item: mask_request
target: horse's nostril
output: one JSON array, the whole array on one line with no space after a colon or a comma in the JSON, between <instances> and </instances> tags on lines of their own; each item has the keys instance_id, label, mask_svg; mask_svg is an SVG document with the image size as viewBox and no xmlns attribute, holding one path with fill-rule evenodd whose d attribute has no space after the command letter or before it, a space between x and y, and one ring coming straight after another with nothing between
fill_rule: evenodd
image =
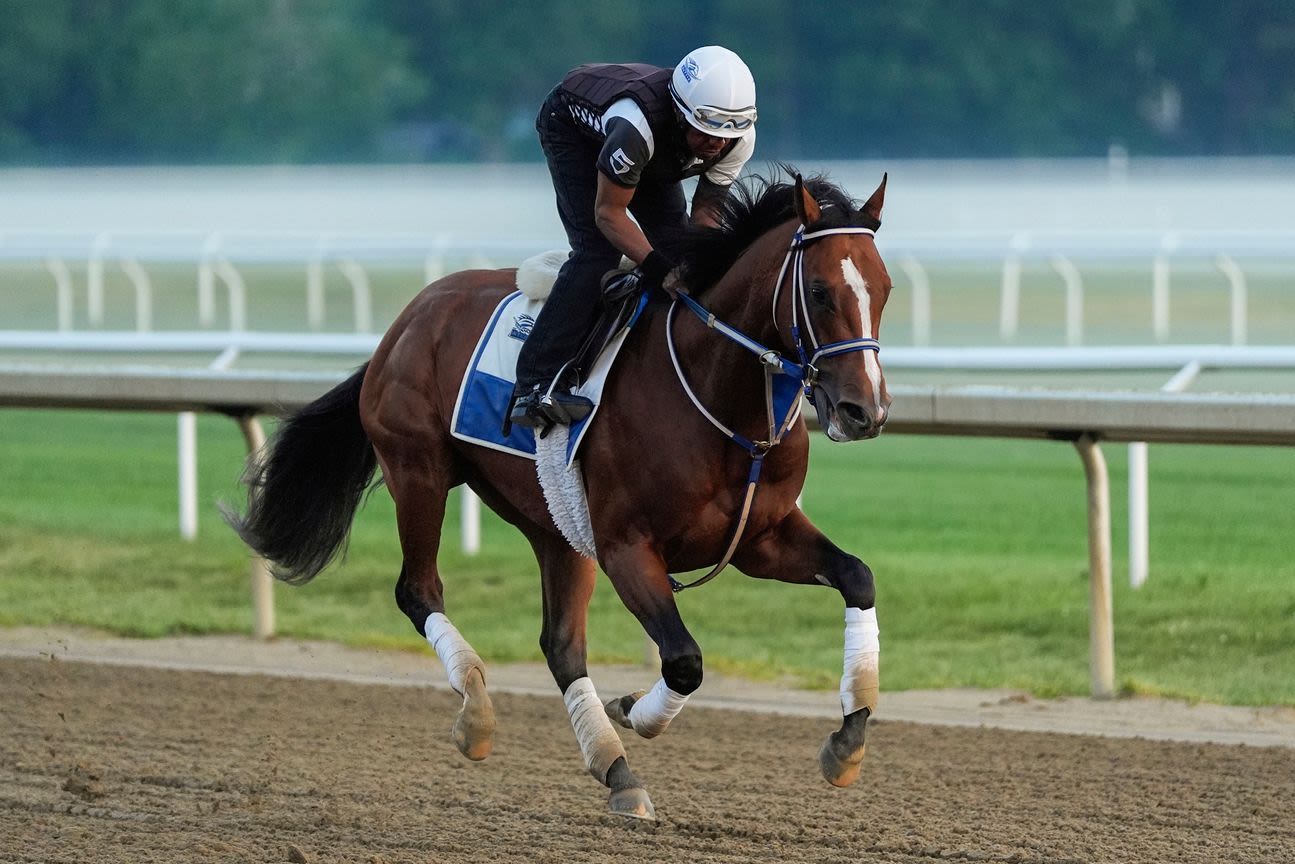
<instances>
[{"instance_id":1,"label":"horse's nostril","mask_svg":"<svg viewBox=\"0 0 1295 864\"><path fill-rule=\"evenodd\" d=\"M840 402L837 407L838 412L846 423L858 429L868 429L872 424L871 419L862 406L851 402Z\"/></svg>"}]
</instances>

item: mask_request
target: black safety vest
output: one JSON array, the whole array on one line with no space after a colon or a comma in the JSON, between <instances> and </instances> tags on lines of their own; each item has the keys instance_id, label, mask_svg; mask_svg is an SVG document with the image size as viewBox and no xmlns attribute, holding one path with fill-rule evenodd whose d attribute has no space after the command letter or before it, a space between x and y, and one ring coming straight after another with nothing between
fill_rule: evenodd
<instances>
[{"instance_id":1,"label":"black safety vest","mask_svg":"<svg viewBox=\"0 0 1295 864\"><path fill-rule=\"evenodd\" d=\"M554 91L553 97L558 99L565 114L564 120L590 137L602 140L605 136L601 127L601 116L614 102L627 97L633 99L643 112L653 133L654 145L653 157L644 169L641 181L676 182L684 178L703 174L716 164L736 146L739 139L732 139L714 159L690 165L694 158L687 147L684 130L678 118L669 86L673 70L645 64L586 64L571 70Z\"/></svg>"}]
</instances>

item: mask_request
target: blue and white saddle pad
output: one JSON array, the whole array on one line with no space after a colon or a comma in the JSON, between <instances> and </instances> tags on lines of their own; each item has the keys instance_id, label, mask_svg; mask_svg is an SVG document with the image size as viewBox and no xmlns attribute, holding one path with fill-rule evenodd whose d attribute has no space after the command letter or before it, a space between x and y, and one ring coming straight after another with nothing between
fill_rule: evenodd
<instances>
[{"instance_id":1,"label":"blue and white saddle pad","mask_svg":"<svg viewBox=\"0 0 1295 864\"><path fill-rule=\"evenodd\" d=\"M543 301L530 299L517 290L505 297L494 311L479 340L460 387L451 423L451 433L456 438L493 449L532 459L536 458L535 436L531 429L515 426L506 438L501 433L505 414L510 408L510 400L515 382L517 357L543 305ZM614 360L645 302L641 302L633 318L615 337L596 361L586 382L574 392L591 399L595 406L588 416L571 426L567 446L567 466L574 461L584 436L598 412L603 388Z\"/></svg>"}]
</instances>

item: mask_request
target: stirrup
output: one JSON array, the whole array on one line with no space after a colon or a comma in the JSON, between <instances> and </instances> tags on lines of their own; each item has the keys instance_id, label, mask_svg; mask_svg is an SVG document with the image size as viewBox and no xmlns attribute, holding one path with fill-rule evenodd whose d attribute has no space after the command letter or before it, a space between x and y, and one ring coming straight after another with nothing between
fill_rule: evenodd
<instances>
[{"instance_id":1,"label":"stirrup","mask_svg":"<svg viewBox=\"0 0 1295 864\"><path fill-rule=\"evenodd\" d=\"M537 386L534 390L516 398L511 405L509 414L506 420L506 425L534 429L550 426L553 421L547 416L541 405L541 389Z\"/></svg>"},{"instance_id":2,"label":"stirrup","mask_svg":"<svg viewBox=\"0 0 1295 864\"><path fill-rule=\"evenodd\" d=\"M594 404L590 399L578 395L555 390L551 390L539 398L539 409L546 418L554 424L571 425L578 422L588 416L594 408Z\"/></svg>"}]
</instances>

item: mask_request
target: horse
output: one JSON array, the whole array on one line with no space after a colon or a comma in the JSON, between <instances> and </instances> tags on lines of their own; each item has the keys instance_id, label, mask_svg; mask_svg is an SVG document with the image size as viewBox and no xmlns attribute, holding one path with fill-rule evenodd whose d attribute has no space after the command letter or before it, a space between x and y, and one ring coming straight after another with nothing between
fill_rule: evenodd
<instances>
[{"instance_id":1,"label":"horse","mask_svg":"<svg viewBox=\"0 0 1295 864\"><path fill-rule=\"evenodd\" d=\"M250 547L273 563L277 577L298 584L311 580L344 548L355 512L369 489L384 481L394 501L403 562L395 587L396 603L444 664L450 685L464 699L451 731L458 749L472 761L488 757L496 722L482 659L449 619L437 556L448 492L463 483L527 538L539 563L542 600L540 647L565 704L587 769L607 790L610 813L654 820L652 799L630 767L614 723L650 738L662 733L703 681L702 651L681 619L673 594L682 587L671 575L729 562L748 577L835 588L846 604L841 726L829 734L819 752L819 767L829 783L847 787L860 775L867 720L877 708L879 646L873 572L863 561L832 544L797 506L808 463L808 431L801 413L802 391L813 403L821 427L833 442L873 438L886 422L890 401L879 359L878 328L892 284L876 245L887 178L862 206L825 177L736 184L718 214L719 227L691 230L683 242L676 301L659 292L647 302L606 382L604 406L581 446L580 461L597 561L624 603L659 649L660 677L652 688L601 702L586 668L586 618L597 575L595 561L575 550L555 524L531 460L457 440L448 425L459 385L486 321L517 280L514 269L457 271L423 289L398 316L367 363L342 383L282 423L264 452L247 469L248 507L229 519Z\"/></svg>"}]
</instances>

